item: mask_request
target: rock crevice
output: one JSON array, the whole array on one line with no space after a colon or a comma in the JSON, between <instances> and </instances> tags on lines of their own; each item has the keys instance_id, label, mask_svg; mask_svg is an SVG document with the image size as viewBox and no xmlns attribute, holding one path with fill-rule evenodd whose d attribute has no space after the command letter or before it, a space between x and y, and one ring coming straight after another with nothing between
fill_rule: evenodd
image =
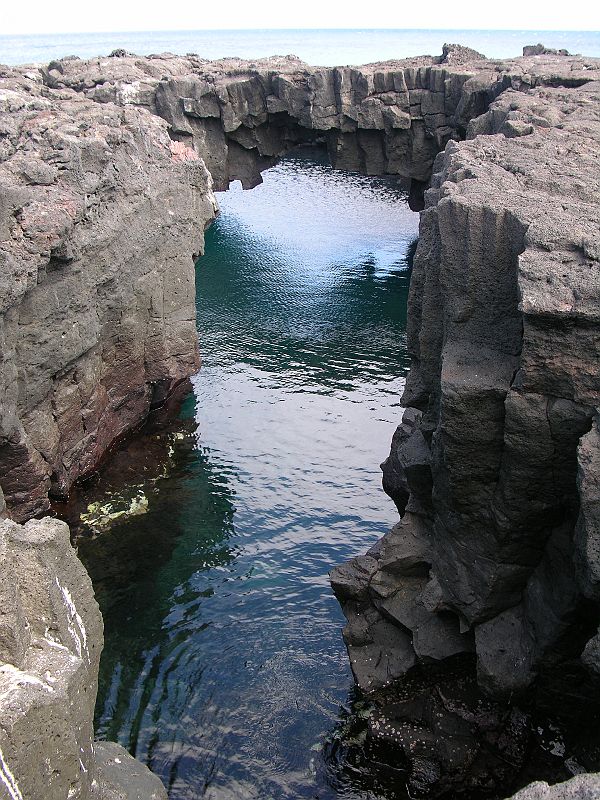
<instances>
[{"instance_id":1,"label":"rock crevice","mask_svg":"<svg viewBox=\"0 0 600 800\"><path fill-rule=\"evenodd\" d=\"M231 59L215 62L166 55L146 58L123 54L86 61L70 57L41 68L3 68L0 77L0 104L4 114L0 172L1 293L0 344L3 401L0 408L0 482L13 518L23 520L48 508L48 496L63 497L73 482L94 470L110 445L138 423L199 365L194 321L193 260L202 250L202 232L216 212L213 188L224 189L237 178L248 188L261 181L260 172L300 142L326 142L333 166L375 174L396 172L421 185L433 175L437 194L424 218L420 258L442 259L446 266L436 289L436 267L413 279L430 283L422 301L412 300L409 318L415 362L406 403L419 407L433 391L427 384L441 368L435 316L436 292L444 292L451 258L458 278L463 258L474 259L472 235L485 230L485 248L515 249L512 227L526 224L501 203L477 206L462 190L465 178L493 168L492 156L478 158L478 168L452 142L482 134L514 137L531 131L568 129L570 94L555 104L543 102L543 86L587 84L598 76L595 60L541 55L495 62L465 48L449 44L442 55L356 67L312 68L292 56L247 62ZM473 265L453 313L464 336L493 307L486 347L501 352L508 372L520 315L514 310L517 287L514 264L497 281L513 276L512 296L485 278L486 252L480 248L480 276ZM514 165L512 191L518 193L525 179ZM581 243L583 259L593 243L593 227ZM572 180L574 197L592 190ZM542 172L529 171L529 183L545 180ZM450 142L443 161L433 168L435 157ZM500 169L504 184L512 168L506 164ZM537 313L534 323L543 329L545 316Z\"/></svg>"}]
</instances>

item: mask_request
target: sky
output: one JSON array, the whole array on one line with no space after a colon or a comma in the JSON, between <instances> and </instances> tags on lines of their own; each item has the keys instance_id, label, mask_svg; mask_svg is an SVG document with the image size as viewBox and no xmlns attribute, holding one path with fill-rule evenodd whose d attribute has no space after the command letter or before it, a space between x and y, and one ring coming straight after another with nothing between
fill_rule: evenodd
<instances>
[{"instance_id":1,"label":"sky","mask_svg":"<svg viewBox=\"0 0 600 800\"><path fill-rule=\"evenodd\" d=\"M0 14L0 33L7 34L124 31L288 28L385 28L559 30L600 31L600 0L578 0L573 5L546 0L442 0L402 3L397 0L379 0L375 3L353 0L340 1L304 0L294 3L284 0L229 0L225 3L203 3L198 0L181 0L168 4L154 0L104 0L100 3L89 3L82 0L63 0L57 4L45 0L30 0L25 6L4 0Z\"/></svg>"}]
</instances>

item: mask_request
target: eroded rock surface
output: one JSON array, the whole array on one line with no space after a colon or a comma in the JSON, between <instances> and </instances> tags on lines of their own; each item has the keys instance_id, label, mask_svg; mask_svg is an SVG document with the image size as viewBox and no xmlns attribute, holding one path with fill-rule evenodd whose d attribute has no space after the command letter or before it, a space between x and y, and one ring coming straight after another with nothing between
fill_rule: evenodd
<instances>
[{"instance_id":1,"label":"eroded rock surface","mask_svg":"<svg viewBox=\"0 0 600 800\"><path fill-rule=\"evenodd\" d=\"M466 142L450 142L435 161L430 189L426 193L410 289L407 334L412 363L403 400L407 409L383 468L385 486L403 516L400 524L366 555L332 571L332 584L349 622L344 633L356 681L366 691L386 689L415 666L445 661L459 653L475 652L480 687L494 696L518 697L542 674L548 676L564 662L587 669L590 677L579 685L594 703L600 674L600 636L597 632L600 594L600 439L598 433L600 330L600 228L600 83L579 85L560 78L558 70L545 86L511 86L468 124ZM432 742L434 781L445 782L442 739ZM565 796L543 787L526 796ZM415 576L409 556L420 560L421 575ZM417 769L419 759L407 752L408 761Z\"/></svg>"},{"instance_id":2,"label":"eroded rock surface","mask_svg":"<svg viewBox=\"0 0 600 800\"><path fill-rule=\"evenodd\" d=\"M153 405L160 403L174 387L198 367L193 258L203 248L203 229L216 212L210 176L196 153L169 139L165 122L140 108L101 105L70 91L47 92L38 73L8 72L0 81L3 135L0 147L0 361L0 479L7 505L14 519L22 520L48 508L48 495L63 497L76 479L92 471L116 439L140 423Z\"/></svg>"},{"instance_id":3,"label":"eroded rock surface","mask_svg":"<svg viewBox=\"0 0 600 800\"><path fill-rule=\"evenodd\" d=\"M0 612L0 700L2 708L2 724L0 728L0 797L12 800L63 800L67 798L83 800L166 800L166 792L158 779L117 745L93 743L93 718L97 687L98 668L103 639L102 620L87 573L71 547L68 525L57 520L47 519L32 520L22 526L8 520L0 522L0 559L3 577L2 600ZM113 766L118 758L120 769Z\"/></svg>"},{"instance_id":4,"label":"eroded rock surface","mask_svg":"<svg viewBox=\"0 0 600 800\"><path fill-rule=\"evenodd\" d=\"M600 776L588 774L579 775L568 781L550 786L545 782L535 782L513 796L508 800L596 800L600 795Z\"/></svg>"},{"instance_id":5,"label":"eroded rock surface","mask_svg":"<svg viewBox=\"0 0 600 800\"><path fill-rule=\"evenodd\" d=\"M163 56L140 58L123 52L106 59L64 59L45 66L0 70L0 214L0 515L23 520L48 508L48 495L64 498L73 482L94 469L114 441L141 422L198 364L195 326L193 257L202 251L202 231L216 211L212 190L238 178L248 188L260 181L260 171L301 141L326 142L334 166L371 173L397 173L422 184L429 181L409 297L408 341L413 362L404 397L407 411L386 466L386 481L404 518L369 554L333 571L332 582L348 619L345 637L357 683L367 691L389 686L411 670L475 653L481 687L497 694L523 691L545 669L578 657L592 675L600 674L598 469L599 237L600 61L539 51L508 61L489 60L466 48L446 46L443 55L357 67L314 68L288 56L249 62ZM9 583L2 639L15 670L23 669L30 644L18 634L22 616ZM57 770L84 798L90 778L81 776L71 763ZM72 741L90 758L83 727ZM10 763L28 763L25 751ZM35 684L40 698L51 692Z\"/></svg>"},{"instance_id":6,"label":"eroded rock surface","mask_svg":"<svg viewBox=\"0 0 600 800\"><path fill-rule=\"evenodd\" d=\"M226 189L230 181L238 178L248 188L260 182L260 172L297 143L321 137L326 143L333 166L373 174L392 173L427 182L436 155L450 139L462 139L469 121L486 110L493 100L507 87L525 91L533 86L563 83L576 86L593 79L589 72L598 69L595 60L581 57L566 59L538 56L503 61L486 59L481 53L458 45L444 45L442 57L424 57L384 62L358 67L317 68L309 66L294 56L245 61L230 58L212 62L196 57L156 56L144 59L127 54L122 57L89 60L69 59L51 63L42 72L46 85L58 89L72 89L100 103L144 106L168 121L172 137L194 147L207 164L217 188Z\"/></svg>"},{"instance_id":7,"label":"eroded rock surface","mask_svg":"<svg viewBox=\"0 0 600 800\"><path fill-rule=\"evenodd\" d=\"M415 539L431 543L423 587L401 569L389 584L390 599L378 597L377 576L391 572L379 553L371 563L368 583L353 597L340 594L335 571L332 584L345 604L359 598L390 618L390 608L423 606L424 590L431 622L454 618L464 642L476 647L481 685L493 692L512 692L526 689L543 665L581 652L580 638L569 642L570 627L587 623L591 633L597 613L583 596L597 603L599 574L598 518L599 442L595 415L600 396L599 372L600 190L600 84L592 83L577 88L553 87L505 90L486 112L470 122L466 142L450 142L436 160L420 228L409 299L408 345L413 361L403 400L408 408L384 466L384 486L391 493ZM417 650L416 620L403 610L395 616L402 629L412 631L413 648ZM597 672L597 643L589 643L583 661Z\"/></svg>"}]
</instances>

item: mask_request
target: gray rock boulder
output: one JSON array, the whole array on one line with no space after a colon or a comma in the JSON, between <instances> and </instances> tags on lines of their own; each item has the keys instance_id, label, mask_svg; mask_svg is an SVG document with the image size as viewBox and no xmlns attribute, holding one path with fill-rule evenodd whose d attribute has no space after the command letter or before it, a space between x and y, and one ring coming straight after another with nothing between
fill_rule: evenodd
<instances>
[{"instance_id":1,"label":"gray rock boulder","mask_svg":"<svg viewBox=\"0 0 600 800\"><path fill-rule=\"evenodd\" d=\"M94 747L97 789L93 800L120 800L167 800L167 792L160 779L147 768L134 758L121 746L112 742L95 742Z\"/></svg>"},{"instance_id":2,"label":"gray rock boulder","mask_svg":"<svg viewBox=\"0 0 600 800\"><path fill-rule=\"evenodd\" d=\"M457 617L449 613L444 605L441 591L435 580L430 581L431 552L430 528L426 519L408 511L401 521L366 556L358 557L333 569L330 574L331 584L348 622L343 633L355 679L365 693L384 689L407 674L416 665L442 661L474 649L472 633L461 631Z\"/></svg>"},{"instance_id":3,"label":"gray rock boulder","mask_svg":"<svg viewBox=\"0 0 600 800\"><path fill-rule=\"evenodd\" d=\"M88 575L72 549L67 524L47 518L42 520L32 520L21 526L9 520L0 522L0 560L4 578L0 614L0 695L2 699L2 726L0 730L0 794L12 800L63 800L67 797L86 800L166 800L166 792L158 779L144 766L127 755L118 745L93 743L93 718L97 687L99 659L103 641L102 620Z\"/></svg>"}]
</instances>

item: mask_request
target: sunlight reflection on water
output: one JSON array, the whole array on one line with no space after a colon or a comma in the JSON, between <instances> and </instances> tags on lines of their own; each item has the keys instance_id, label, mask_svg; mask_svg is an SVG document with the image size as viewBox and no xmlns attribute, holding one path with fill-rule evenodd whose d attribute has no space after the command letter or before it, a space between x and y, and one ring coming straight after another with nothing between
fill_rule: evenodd
<instances>
[{"instance_id":1,"label":"sunlight reflection on water","mask_svg":"<svg viewBox=\"0 0 600 800\"><path fill-rule=\"evenodd\" d=\"M105 615L106 646L102 662L97 721L99 736L120 740L164 779L173 800L203 797L219 799L368 797L321 759L321 746L335 725L353 683L340 633L343 619L326 578L331 566L368 548L395 520L394 506L381 491L379 468L401 413L399 399L408 365L405 343L405 314L409 275L407 258L417 230L417 217L408 210L405 194L394 180L347 175L331 170L314 151L308 156L292 156L265 175L265 183L250 193L235 188L220 198L222 215L207 233L206 253L197 265L198 325L204 364L179 420L182 431L168 439L168 465L151 484L152 464L147 463L147 510L136 517L117 519L107 533L80 543L80 552L90 570Z\"/></svg>"}]
</instances>

